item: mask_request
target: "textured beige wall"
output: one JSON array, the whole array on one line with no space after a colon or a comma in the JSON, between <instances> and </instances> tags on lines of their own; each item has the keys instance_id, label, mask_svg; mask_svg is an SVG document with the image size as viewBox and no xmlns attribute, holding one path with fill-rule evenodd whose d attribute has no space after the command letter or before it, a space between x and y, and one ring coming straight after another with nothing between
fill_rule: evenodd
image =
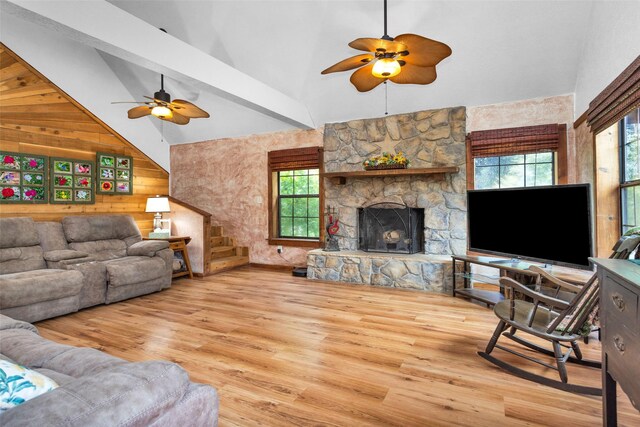
<instances>
[{"instance_id":1,"label":"textured beige wall","mask_svg":"<svg viewBox=\"0 0 640 427\"><path fill-rule=\"evenodd\" d=\"M567 152L568 168L568 183L576 183L576 176L577 166L575 144L575 133L573 128L574 108L574 98L573 94L564 95L488 105L467 107L467 132L483 130L527 126L555 123L567 125L568 134L567 138L568 148Z\"/></svg>"},{"instance_id":2,"label":"textured beige wall","mask_svg":"<svg viewBox=\"0 0 640 427\"><path fill-rule=\"evenodd\" d=\"M171 195L212 213L212 223L224 226L226 235L235 237L240 245L250 247L250 260L254 263L282 265L306 265L306 248L285 247L282 255L277 254L276 248L267 244L268 230L267 153L272 150L323 145L323 128L318 130L282 132L238 138L209 141L191 144L175 145L171 147ZM534 125L549 123L565 123L569 131L568 140L569 182L582 182L588 168L588 157L580 156L577 160L573 124L573 95L558 96L467 108L467 131Z\"/></svg>"},{"instance_id":3,"label":"textured beige wall","mask_svg":"<svg viewBox=\"0 0 640 427\"><path fill-rule=\"evenodd\" d=\"M318 130L281 132L230 139L216 140L171 146L171 195L212 214L212 224L224 226L224 235L236 238L239 245L249 247L251 262L264 264L306 266L306 254L308 249L285 246L282 254L277 254L276 247L268 245L268 207L267 152L274 150L315 146L322 146L323 130Z\"/></svg>"}]
</instances>

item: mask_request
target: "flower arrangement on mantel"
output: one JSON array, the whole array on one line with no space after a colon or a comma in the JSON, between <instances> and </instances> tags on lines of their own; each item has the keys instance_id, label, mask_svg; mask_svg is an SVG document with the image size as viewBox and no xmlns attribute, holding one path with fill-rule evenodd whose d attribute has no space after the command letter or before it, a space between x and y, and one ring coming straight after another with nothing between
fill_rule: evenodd
<instances>
[{"instance_id":1,"label":"flower arrangement on mantel","mask_svg":"<svg viewBox=\"0 0 640 427\"><path fill-rule=\"evenodd\" d=\"M364 170L401 169L407 168L410 162L405 156L401 150L400 152L393 154L388 153L384 152L379 156L375 156L363 162Z\"/></svg>"}]
</instances>

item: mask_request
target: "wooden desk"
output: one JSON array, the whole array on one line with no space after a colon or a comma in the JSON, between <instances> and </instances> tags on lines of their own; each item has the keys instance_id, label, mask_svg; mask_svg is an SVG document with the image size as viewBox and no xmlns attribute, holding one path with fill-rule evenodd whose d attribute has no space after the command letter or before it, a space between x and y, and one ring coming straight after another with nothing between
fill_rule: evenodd
<instances>
[{"instance_id":1,"label":"wooden desk","mask_svg":"<svg viewBox=\"0 0 640 427\"><path fill-rule=\"evenodd\" d=\"M602 378L603 424L607 427L617 426L617 404L616 393L618 384L629 397L634 407L640 411L640 281L640 266L629 260L619 259L591 259L598 267L598 277L600 284L600 313L602 336Z\"/></svg>"},{"instance_id":2,"label":"wooden desk","mask_svg":"<svg viewBox=\"0 0 640 427\"><path fill-rule=\"evenodd\" d=\"M174 272L171 278L176 278L186 276L188 275L191 280L193 275L187 250L186 245L191 241L191 237L187 236L171 236L168 238L152 238L144 237L143 240L165 240L169 242L169 248L176 252L181 254L185 264L185 269L180 271Z\"/></svg>"}]
</instances>

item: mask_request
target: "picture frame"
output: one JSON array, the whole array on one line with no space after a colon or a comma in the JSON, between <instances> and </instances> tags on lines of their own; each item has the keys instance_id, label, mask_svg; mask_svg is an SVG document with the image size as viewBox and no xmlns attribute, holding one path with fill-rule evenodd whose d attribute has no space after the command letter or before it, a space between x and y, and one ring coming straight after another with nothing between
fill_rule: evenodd
<instances>
[{"instance_id":1,"label":"picture frame","mask_svg":"<svg viewBox=\"0 0 640 427\"><path fill-rule=\"evenodd\" d=\"M91 160L70 159L62 158L51 158L50 182L51 198L50 203L55 204L95 204L95 179L94 175L96 169L95 162Z\"/></svg>"},{"instance_id":2,"label":"picture frame","mask_svg":"<svg viewBox=\"0 0 640 427\"><path fill-rule=\"evenodd\" d=\"M113 195L129 195L133 194L133 157L110 153L98 152L96 155L96 163L98 168L96 178L98 181L96 188L96 194Z\"/></svg>"},{"instance_id":3,"label":"picture frame","mask_svg":"<svg viewBox=\"0 0 640 427\"><path fill-rule=\"evenodd\" d=\"M0 151L0 203L44 204L48 202L49 195L48 186L48 174L47 176L49 158L46 156L37 155L26 153L19 153L4 151Z\"/></svg>"}]
</instances>

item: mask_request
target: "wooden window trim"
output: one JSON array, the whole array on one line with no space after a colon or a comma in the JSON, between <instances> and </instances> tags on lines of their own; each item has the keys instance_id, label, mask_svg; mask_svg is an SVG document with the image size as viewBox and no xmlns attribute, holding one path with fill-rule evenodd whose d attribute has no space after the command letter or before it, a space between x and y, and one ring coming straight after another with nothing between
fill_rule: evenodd
<instances>
[{"instance_id":1,"label":"wooden window trim","mask_svg":"<svg viewBox=\"0 0 640 427\"><path fill-rule=\"evenodd\" d=\"M466 166L467 174L467 189L475 189L475 175L474 159L481 157L500 156L520 154L528 154L551 151L556 152L557 184L568 184L567 124L546 124L544 125L476 131L468 133L466 140L467 162Z\"/></svg>"},{"instance_id":2,"label":"wooden window trim","mask_svg":"<svg viewBox=\"0 0 640 427\"><path fill-rule=\"evenodd\" d=\"M324 206L324 185L322 175L324 171L323 164L323 151L322 147L306 147L300 148L272 151L268 153L268 225L269 233L267 241L269 245L276 245L309 248L317 248L321 247L324 240L324 215L321 213ZM277 204L277 198L274 194L274 190L278 188L277 177L277 172L284 170L317 169L319 170L319 205L321 212L319 217L320 231L320 237L317 239L302 239L282 238L278 237Z\"/></svg>"}]
</instances>

